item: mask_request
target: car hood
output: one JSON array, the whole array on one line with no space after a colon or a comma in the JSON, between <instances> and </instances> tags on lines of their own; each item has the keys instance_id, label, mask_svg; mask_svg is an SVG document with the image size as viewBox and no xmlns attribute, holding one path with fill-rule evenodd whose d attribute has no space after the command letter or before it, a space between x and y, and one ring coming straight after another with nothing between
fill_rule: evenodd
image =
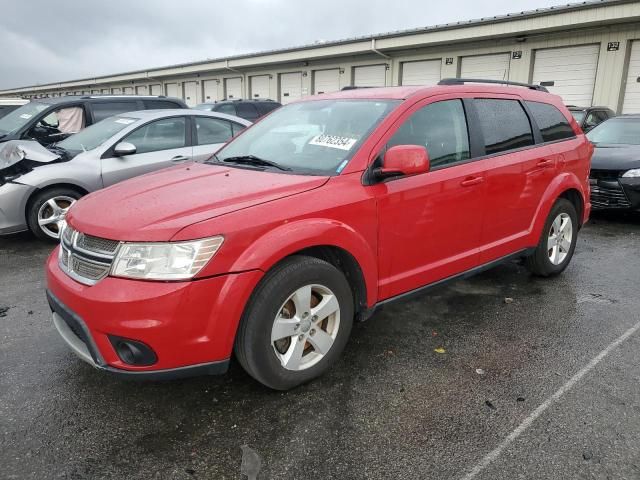
<instances>
[{"instance_id":1,"label":"car hood","mask_svg":"<svg viewBox=\"0 0 640 480\"><path fill-rule=\"evenodd\" d=\"M0 144L0 171L16 164L24 160L28 160L40 163L48 163L60 159L60 156L48 150L36 141L11 140Z\"/></svg>"},{"instance_id":2,"label":"car hood","mask_svg":"<svg viewBox=\"0 0 640 480\"><path fill-rule=\"evenodd\" d=\"M195 163L190 163L134 178L93 193L76 202L67 215L67 222L78 230L98 237L126 241L167 241L186 226L259 204L272 201L320 187L327 182L328 177L306 176Z\"/></svg>"},{"instance_id":3,"label":"car hood","mask_svg":"<svg viewBox=\"0 0 640 480\"><path fill-rule=\"evenodd\" d=\"M640 145L597 145L592 158L591 168L598 170L626 170L634 168L640 168Z\"/></svg>"}]
</instances>

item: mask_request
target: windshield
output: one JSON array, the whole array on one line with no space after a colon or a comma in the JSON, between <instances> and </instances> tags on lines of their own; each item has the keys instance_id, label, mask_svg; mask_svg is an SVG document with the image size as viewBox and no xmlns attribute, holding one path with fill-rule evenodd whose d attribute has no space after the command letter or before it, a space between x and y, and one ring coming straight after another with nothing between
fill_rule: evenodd
<instances>
[{"instance_id":1,"label":"windshield","mask_svg":"<svg viewBox=\"0 0 640 480\"><path fill-rule=\"evenodd\" d=\"M583 111L570 111L570 112L578 124L581 124L585 117L585 112Z\"/></svg>"},{"instance_id":2,"label":"windshield","mask_svg":"<svg viewBox=\"0 0 640 480\"><path fill-rule=\"evenodd\" d=\"M253 126L218 153L217 158L220 162L235 157L253 156L279 165L295 172L325 175L340 173L361 144L386 115L401 102L397 101L377 100L351 100L331 100L311 101L292 104L278 109Z\"/></svg>"},{"instance_id":3,"label":"windshield","mask_svg":"<svg viewBox=\"0 0 640 480\"><path fill-rule=\"evenodd\" d=\"M0 135L5 135L16 131L31 121L31 119L39 113L50 107L50 105L35 102L31 102L14 110L0 119Z\"/></svg>"},{"instance_id":4,"label":"windshield","mask_svg":"<svg viewBox=\"0 0 640 480\"><path fill-rule=\"evenodd\" d=\"M120 116L113 116L101 121L58 143L57 146L69 151L84 151L91 150L101 145L119 132L135 122L137 122L139 119Z\"/></svg>"},{"instance_id":5,"label":"windshield","mask_svg":"<svg viewBox=\"0 0 640 480\"><path fill-rule=\"evenodd\" d=\"M589 140L595 144L615 144L640 145L640 118L614 118L606 121L597 126L586 135Z\"/></svg>"}]
</instances>

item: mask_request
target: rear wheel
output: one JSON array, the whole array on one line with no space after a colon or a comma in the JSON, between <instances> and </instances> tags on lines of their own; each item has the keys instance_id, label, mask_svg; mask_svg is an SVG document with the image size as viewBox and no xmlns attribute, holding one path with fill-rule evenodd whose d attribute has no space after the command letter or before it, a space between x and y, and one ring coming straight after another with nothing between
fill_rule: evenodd
<instances>
[{"instance_id":1,"label":"rear wheel","mask_svg":"<svg viewBox=\"0 0 640 480\"><path fill-rule=\"evenodd\" d=\"M348 340L352 325L354 312L352 292L344 274L328 262L311 257L295 256L284 261L267 274L254 293L243 315L236 339L235 352L244 369L254 378L268 387L279 390L287 390L317 377L330 368L340 356Z\"/></svg>"},{"instance_id":2,"label":"rear wheel","mask_svg":"<svg viewBox=\"0 0 640 480\"><path fill-rule=\"evenodd\" d=\"M527 258L526 263L531 272L540 276L552 276L561 273L569 264L573 255L577 241L578 226L577 213L573 204L565 198L559 198L552 208L545 224L542 236L534 254Z\"/></svg>"},{"instance_id":3,"label":"rear wheel","mask_svg":"<svg viewBox=\"0 0 640 480\"><path fill-rule=\"evenodd\" d=\"M55 187L43 191L36 195L30 203L28 208L27 217L27 221L29 228L34 235L40 239L54 242L58 241L61 227L68 210L81 196L80 192L64 187Z\"/></svg>"}]
</instances>

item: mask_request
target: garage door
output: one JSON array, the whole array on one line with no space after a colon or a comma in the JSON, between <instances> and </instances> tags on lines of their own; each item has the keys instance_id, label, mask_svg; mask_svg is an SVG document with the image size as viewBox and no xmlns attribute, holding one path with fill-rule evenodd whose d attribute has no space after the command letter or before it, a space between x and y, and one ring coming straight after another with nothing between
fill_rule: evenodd
<instances>
[{"instance_id":1,"label":"garage door","mask_svg":"<svg viewBox=\"0 0 640 480\"><path fill-rule=\"evenodd\" d=\"M533 76L532 80L533 84L544 84L550 92L560 96L566 104L582 106L591 106L592 102L600 47L599 45L589 45L585 46L539 50L535 52Z\"/></svg>"},{"instance_id":2,"label":"garage door","mask_svg":"<svg viewBox=\"0 0 640 480\"><path fill-rule=\"evenodd\" d=\"M302 75L299 71L294 73L286 73L280 75L280 101L282 104L286 104L301 98L302 94Z\"/></svg>"},{"instance_id":3,"label":"garage door","mask_svg":"<svg viewBox=\"0 0 640 480\"><path fill-rule=\"evenodd\" d=\"M511 53L502 53L500 54L483 55L468 57L463 57L461 63L461 71L460 78L499 80L509 80L510 59Z\"/></svg>"},{"instance_id":4,"label":"garage door","mask_svg":"<svg viewBox=\"0 0 640 480\"><path fill-rule=\"evenodd\" d=\"M151 95L162 95L162 86L159 84L153 84L155 85L150 85L150 91Z\"/></svg>"},{"instance_id":5,"label":"garage door","mask_svg":"<svg viewBox=\"0 0 640 480\"><path fill-rule=\"evenodd\" d=\"M123 92L123 93L127 95L131 95L135 92L134 91L133 87L124 87Z\"/></svg>"},{"instance_id":6,"label":"garage door","mask_svg":"<svg viewBox=\"0 0 640 480\"><path fill-rule=\"evenodd\" d=\"M313 90L314 94L318 94L334 92L340 90L340 76L339 69L329 69L327 70L322 70L314 71L314 86Z\"/></svg>"},{"instance_id":7,"label":"garage door","mask_svg":"<svg viewBox=\"0 0 640 480\"><path fill-rule=\"evenodd\" d=\"M178 95L178 87L176 83L167 83L165 86L166 91L166 95L169 97L176 97L180 98L182 97Z\"/></svg>"},{"instance_id":8,"label":"garage door","mask_svg":"<svg viewBox=\"0 0 640 480\"><path fill-rule=\"evenodd\" d=\"M633 41L630 56L628 72L623 102L622 114L640 113L640 41Z\"/></svg>"},{"instance_id":9,"label":"garage door","mask_svg":"<svg viewBox=\"0 0 640 480\"><path fill-rule=\"evenodd\" d=\"M107 88L103 89L101 91L102 94L110 94L110 90Z\"/></svg>"},{"instance_id":10,"label":"garage door","mask_svg":"<svg viewBox=\"0 0 640 480\"><path fill-rule=\"evenodd\" d=\"M265 99L269 98L270 94L269 75L261 75L257 76L250 77L250 92L251 98L258 99L256 98L261 98Z\"/></svg>"},{"instance_id":11,"label":"garage door","mask_svg":"<svg viewBox=\"0 0 640 480\"><path fill-rule=\"evenodd\" d=\"M402 68L401 85L426 85L430 86L435 85L441 80L441 67L442 61L440 60L416 61L402 63Z\"/></svg>"},{"instance_id":12,"label":"garage door","mask_svg":"<svg viewBox=\"0 0 640 480\"><path fill-rule=\"evenodd\" d=\"M120 94L122 93L122 89L117 87L113 88L112 89L112 93L116 95Z\"/></svg>"},{"instance_id":13,"label":"garage door","mask_svg":"<svg viewBox=\"0 0 640 480\"><path fill-rule=\"evenodd\" d=\"M386 85L386 65L377 65L358 67L354 67L354 75L353 84L354 86L373 87L382 87Z\"/></svg>"},{"instance_id":14,"label":"garage door","mask_svg":"<svg viewBox=\"0 0 640 480\"><path fill-rule=\"evenodd\" d=\"M197 83L194 81L190 81L188 82L184 82L185 102L189 107L193 107L193 106L197 105L198 101L197 94Z\"/></svg>"},{"instance_id":15,"label":"garage door","mask_svg":"<svg viewBox=\"0 0 640 480\"><path fill-rule=\"evenodd\" d=\"M242 78L237 77L235 78L229 78L225 79L225 90L227 99L242 99Z\"/></svg>"},{"instance_id":16,"label":"garage door","mask_svg":"<svg viewBox=\"0 0 640 480\"><path fill-rule=\"evenodd\" d=\"M137 86L136 89L136 94L141 95L148 95L148 88L145 84L144 86Z\"/></svg>"},{"instance_id":17,"label":"garage door","mask_svg":"<svg viewBox=\"0 0 640 480\"><path fill-rule=\"evenodd\" d=\"M205 80L203 82L204 102L213 102L218 100L218 81L214 80Z\"/></svg>"}]
</instances>

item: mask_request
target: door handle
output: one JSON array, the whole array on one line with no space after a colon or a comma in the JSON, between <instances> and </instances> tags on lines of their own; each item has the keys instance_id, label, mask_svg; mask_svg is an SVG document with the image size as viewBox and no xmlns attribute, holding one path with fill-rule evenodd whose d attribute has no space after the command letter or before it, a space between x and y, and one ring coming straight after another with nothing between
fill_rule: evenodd
<instances>
[{"instance_id":1,"label":"door handle","mask_svg":"<svg viewBox=\"0 0 640 480\"><path fill-rule=\"evenodd\" d=\"M537 163L537 167L540 168L546 168L554 165L554 161L550 159L543 159L545 160L541 160Z\"/></svg>"},{"instance_id":2,"label":"door handle","mask_svg":"<svg viewBox=\"0 0 640 480\"><path fill-rule=\"evenodd\" d=\"M176 156L171 159L171 162L175 163L179 163L184 162L190 160L189 157L183 156Z\"/></svg>"},{"instance_id":3,"label":"door handle","mask_svg":"<svg viewBox=\"0 0 640 480\"><path fill-rule=\"evenodd\" d=\"M484 177L470 177L472 178L468 178L461 182L461 186L466 187L468 187L480 184L484 182Z\"/></svg>"}]
</instances>

